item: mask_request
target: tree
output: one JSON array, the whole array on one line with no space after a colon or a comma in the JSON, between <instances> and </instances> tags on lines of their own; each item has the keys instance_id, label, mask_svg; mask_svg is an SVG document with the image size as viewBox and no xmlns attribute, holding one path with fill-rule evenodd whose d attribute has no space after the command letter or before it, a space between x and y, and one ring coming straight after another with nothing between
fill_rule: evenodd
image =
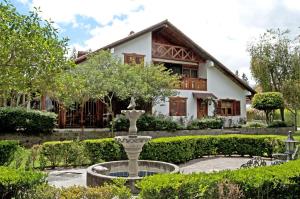
<instances>
[{"instance_id":1,"label":"tree","mask_svg":"<svg viewBox=\"0 0 300 199\"><path fill-rule=\"evenodd\" d=\"M42 20L39 16L37 10L31 12L27 15L23 15L17 12L15 7L11 4L5 1L0 3L0 33L1 37L0 42L0 98L4 106L8 105L7 100L11 100L10 105L15 106L19 105L21 96L22 96L23 101L22 105L30 104L32 94L46 94L49 90L53 90L56 75L73 64L66 58L67 48L67 39L59 37L57 29L53 28L53 23L46 20Z\"/></svg>"},{"instance_id":2,"label":"tree","mask_svg":"<svg viewBox=\"0 0 300 199\"><path fill-rule=\"evenodd\" d=\"M282 108L284 105L283 97L281 93L277 92L267 92L263 93L259 93L254 95L252 103L253 108L264 111L266 116L266 120L267 124L270 124L273 120L273 118L274 110Z\"/></svg>"},{"instance_id":3,"label":"tree","mask_svg":"<svg viewBox=\"0 0 300 199\"><path fill-rule=\"evenodd\" d=\"M250 54L251 58L251 72L255 80L260 86L264 92L272 91L281 92L283 91L283 85L288 81L294 78L295 69L300 66L295 64L299 63L300 57L299 58L298 47L299 45L293 40L289 39L288 30L284 31L271 29L259 37L258 41L254 42L249 46L248 50ZM284 106L280 109L283 122L284 120Z\"/></svg>"},{"instance_id":4,"label":"tree","mask_svg":"<svg viewBox=\"0 0 300 199\"><path fill-rule=\"evenodd\" d=\"M238 78L239 76L239 71L237 70L236 69L235 74Z\"/></svg>"},{"instance_id":5,"label":"tree","mask_svg":"<svg viewBox=\"0 0 300 199\"><path fill-rule=\"evenodd\" d=\"M242 80L244 80L247 84L248 82L248 78L244 72L242 75Z\"/></svg>"},{"instance_id":6,"label":"tree","mask_svg":"<svg viewBox=\"0 0 300 199\"><path fill-rule=\"evenodd\" d=\"M175 94L174 87L178 82L178 76L171 75L171 71L166 70L166 68L161 65L139 65L135 64L131 65L123 64L108 51L98 51L100 52L90 53L86 61L69 70L66 74L62 75L57 81L58 88L56 93L52 94L64 104L69 105L73 102L81 103L82 108L87 99L101 100L106 105L108 113L114 118L113 103L113 99L117 98L121 100L126 100L132 96L143 101L156 103L158 100Z\"/></svg>"}]
</instances>

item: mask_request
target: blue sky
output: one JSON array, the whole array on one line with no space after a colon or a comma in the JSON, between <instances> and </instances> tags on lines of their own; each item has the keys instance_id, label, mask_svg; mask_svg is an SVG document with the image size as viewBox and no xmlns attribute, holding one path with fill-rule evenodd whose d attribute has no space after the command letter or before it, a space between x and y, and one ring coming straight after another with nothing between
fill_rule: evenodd
<instances>
[{"instance_id":1,"label":"blue sky","mask_svg":"<svg viewBox=\"0 0 300 199\"><path fill-rule=\"evenodd\" d=\"M195 0L128 0L11 0L19 12L26 13L34 7L40 7L41 11L41 16L46 19L50 19L54 21L56 26L60 31L60 35L70 39L70 48L74 47L78 50L86 50L90 49L94 50L124 37L128 35L130 31L138 31L161 21L167 19L181 30L193 40L233 71L239 70L240 74L246 73L249 78L251 76L249 68L250 62L249 54L246 49L250 42L268 29L271 28L291 29L294 35L299 34L300 18L300 1L296 0Z\"/></svg>"}]
</instances>

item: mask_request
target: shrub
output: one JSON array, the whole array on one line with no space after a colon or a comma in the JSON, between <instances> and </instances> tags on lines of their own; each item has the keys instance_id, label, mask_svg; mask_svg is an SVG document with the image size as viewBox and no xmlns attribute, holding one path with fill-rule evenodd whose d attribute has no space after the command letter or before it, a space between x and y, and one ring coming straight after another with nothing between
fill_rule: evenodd
<instances>
[{"instance_id":1,"label":"shrub","mask_svg":"<svg viewBox=\"0 0 300 199\"><path fill-rule=\"evenodd\" d=\"M18 141L10 140L3 140L1 141L0 142L0 166L6 164L8 165L12 160L15 152L17 151L19 145Z\"/></svg>"},{"instance_id":2,"label":"shrub","mask_svg":"<svg viewBox=\"0 0 300 199\"><path fill-rule=\"evenodd\" d=\"M154 139L144 145L140 158L143 159L156 160L174 163L182 163L206 155L213 155L220 154L229 156L234 154L256 156L271 156L272 153L282 151L284 145L282 141L285 138L280 136L258 135L220 135L218 136L182 136ZM121 144L110 138L105 139L87 140L79 143L83 144L88 160L82 162L95 163L106 161L111 161L127 159L126 154ZM71 141L65 141L63 142L47 142L42 146L41 157L46 157L46 164L53 167L61 165L65 166L64 159L68 155L64 148L70 148ZM69 165L75 165L72 161ZM75 142L71 144L79 144Z\"/></svg>"},{"instance_id":3,"label":"shrub","mask_svg":"<svg viewBox=\"0 0 300 199\"><path fill-rule=\"evenodd\" d=\"M126 159L126 155L122 146L122 145L110 138L106 138L108 139L90 140L85 140L84 143L85 149L89 158L89 160L93 163L95 163L103 161L111 161L123 159Z\"/></svg>"},{"instance_id":4,"label":"shrub","mask_svg":"<svg viewBox=\"0 0 300 199\"><path fill-rule=\"evenodd\" d=\"M244 124L243 127L248 128L264 128L268 126L264 123L260 121L254 121L252 122L247 122L245 126Z\"/></svg>"},{"instance_id":5,"label":"shrub","mask_svg":"<svg viewBox=\"0 0 300 199\"><path fill-rule=\"evenodd\" d=\"M287 127L288 126L286 122L277 120L275 121L273 121L270 125L269 123L268 128L274 128L283 127Z\"/></svg>"},{"instance_id":6,"label":"shrub","mask_svg":"<svg viewBox=\"0 0 300 199\"><path fill-rule=\"evenodd\" d=\"M172 199L179 198L222 198L224 195L224 187L232 189L231 196L234 195L238 198L237 196L244 198L272 198L276 199L287 198L300 198L300 160L296 160L281 165L275 166L260 167L248 169L242 169L231 171L224 171L216 173L212 173L208 174L204 173L186 175L180 174L170 174L156 175L144 178L138 185L141 188L140 197L144 199L159 199L168 198ZM227 194L225 198L229 198L229 191ZM220 185L223 186L220 190Z\"/></svg>"},{"instance_id":7,"label":"shrub","mask_svg":"<svg viewBox=\"0 0 300 199\"><path fill-rule=\"evenodd\" d=\"M17 197L22 194L27 190L45 182L45 175L39 172L28 171L24 171L10 168L6 167L0 167L0 197L3 198L10 198Z\"/></svg>"},{"instance_id":8,"label":"shrub","mask_svg":"<svg viewBox=\"0 0 300 199\"><path fill-rule=\"evenodd\" d=\"M3 107L1 108L0 109L0 132L14 132L19 131L24 132L30 134L36 134L40 133L51 132L54 128L56 124L56 115L55 113L45 112L34 110L29 110L29 111L24 108Z\"/></svg>"},{"instance_id":9,"label":"shrub","mask_svg":"<svg viewBox=\"0 0 300 199\"><path fill-rule=\"evenodd\" d=\"M259 110L263 110L264 111L266 116L266 120L268 124L271 122L272 122L272 116L271 114L274 110L282 108L284 105L283 95L281 93L277 92L267 92L263 93L258 93L253 97L252 104L253 108L255 108Z\"/></svg>"},{"instance_id":10,"label":"shrub","mask_svg":"<svg viewBox=\"0 0 300 199\"><path fill-rule=\"evenodd\" d=\"M224 122L223 121L221 118L205 118L198 120L199 119L191 121L187 126L187 129L191 130L204 129L221 129L223 125Z\"/></svg>"},{"instance_id":11,"label":"shrub","mask_svg":"<svg viewBox=\"0 0 300 199\"><path fill-rule=\"evenodd\" d=\"M58 188L44 184L36 187L35 188L30 190L26 192L27 198L36 199L51 199L55 198L66 199L97 199L95 198L104 199L111 199L116 198L123 199L127 199L131 197L130 189L124 186L125 181L120 180L116 183L108 184L102 185L104 186L95 187L91 187L73 186L65 188Z\"/></svg>"},{"instance_id":12,"label":"shrub","mask_svg":"<svg viewBox=\"0 0 300 199\"><path fill-rule=\"evenodd\" d=\"M79 165L83 165L88 163L88 161L86 157L85 150L84 146L82 142L74 141L65 141L61 142L47 142L43 144L40 150L40 161L43 162L47 161L50 162L51 167L53 168L60 165L64 166L68 166L72 165L74 166Z\"/></svg>"},{"instance_id":13,"label":"shrub","mask_svg":"<svg viewBox=\"0 0 300 199\"><path fill-rule=\"evenodd\" d=\"M137 127L139 131L152 131L159 130L174 131L180 129L180 125L175 121L168 117L158 116L149 115L145 114L140 117L137 121ZM125 116L121 115L121 116L115 119L114 127L116 131L128 131L129 125L129 121Z\"/></svg>"}]
</instances>

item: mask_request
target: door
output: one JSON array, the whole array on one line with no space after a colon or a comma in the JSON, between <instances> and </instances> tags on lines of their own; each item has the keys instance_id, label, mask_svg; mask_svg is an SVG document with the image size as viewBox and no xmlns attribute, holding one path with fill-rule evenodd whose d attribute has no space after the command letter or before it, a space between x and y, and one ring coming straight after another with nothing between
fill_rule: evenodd
<instances>
[{"instance_id":1,"label":"door","mask_svg":"<svg viewBox=\"0 0 300 199\"><path fill-rule=\"evenodd\" d=\"M202 99L197 99L197 118L200 119L206 117L208 113L208 109L207 102L206 102Z\"/></svg>"}]
</instances>

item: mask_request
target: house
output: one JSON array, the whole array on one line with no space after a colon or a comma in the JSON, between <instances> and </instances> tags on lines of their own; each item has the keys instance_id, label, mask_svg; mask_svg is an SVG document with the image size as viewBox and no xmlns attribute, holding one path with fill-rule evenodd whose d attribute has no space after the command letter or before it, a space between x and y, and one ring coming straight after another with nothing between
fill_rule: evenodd
<instances>
[{"instance_id":1,"label":"house","mask_svg":"<svg viewBox=\"0 0 300 199\"><path fill-rule=\"evenodd\" d=\"M231 126L246 119L246 97L252 96L255 92L250 86L231 72L228 68L194 42L167 20L161 22L136 33L131 32L129 36L103 47L98 50L108 50L115 55L121 58L124 63L128 63L133 59L137 63L159 63L172 70L173 72L182 76L180 88L176 88L178 95L170 97L165 101L159 103L152 107L153 114L161 114L178 119L188 120L217 115L224 118L226 126ZM103 104L99 103L87 104L85 113L86 121L88 121L88 116L94 117L101 119L103 112ZM86 60L86 56L83 52L76 60L77 64L84 62ZM93 126L99 126L104 125L99 123Z\"/></svg>"}]
</instances>

